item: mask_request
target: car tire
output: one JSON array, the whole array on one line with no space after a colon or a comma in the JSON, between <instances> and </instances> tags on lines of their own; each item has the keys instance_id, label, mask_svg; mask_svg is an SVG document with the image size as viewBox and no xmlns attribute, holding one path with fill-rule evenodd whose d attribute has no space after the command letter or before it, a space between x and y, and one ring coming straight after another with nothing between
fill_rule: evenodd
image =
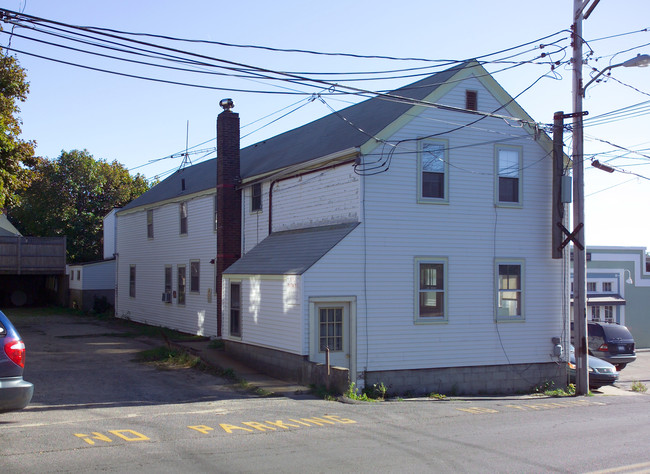
<instances>
[{"instance_id":1,"label":"car tire","mask_svg":"<svg viewBox=\"0 0 650 474\"><path fill-rule=\"evenodd\" d=\"M615 364L616 369L617 369L619 372L625 368L627 364L626 363L623 363L619 364Z\"/></svg>"}]
</instances>

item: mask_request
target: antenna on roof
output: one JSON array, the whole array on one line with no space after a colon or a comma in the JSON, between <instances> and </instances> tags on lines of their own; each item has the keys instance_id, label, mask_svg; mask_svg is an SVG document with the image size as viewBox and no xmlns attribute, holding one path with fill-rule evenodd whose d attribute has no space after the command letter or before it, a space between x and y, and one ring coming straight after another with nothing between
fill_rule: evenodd
<instances>
[{"instance_id":1,"label":"antenna on roof","mask_svg":"<svg viewBox=\"0 0 650 474\"><path fill-rule=\"evenodd\" d=\"M187 120L186 141L186 148L185 153L182 154L183 158L183 159L179 167L179 170L183 169L186 165L188 162L191 167L192 163L189 157L188 147L189 135L189 120Z\"/></svg>"}]
</instances>

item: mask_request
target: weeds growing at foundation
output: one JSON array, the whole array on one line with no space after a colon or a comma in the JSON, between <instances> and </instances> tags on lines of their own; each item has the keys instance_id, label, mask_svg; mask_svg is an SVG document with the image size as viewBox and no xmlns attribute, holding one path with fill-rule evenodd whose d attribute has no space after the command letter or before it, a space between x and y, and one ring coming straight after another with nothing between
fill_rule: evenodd
<instances>
[{"instance_id":1,"label":"weeds growing at foundation","mask_svg":"<svg viewBox=\"0 0 650 474\"><path fill-rule=\"evenodd\" d=\"M643 383L639 381L634 381L631 386L631 390L635 392L644 393L648 390L647 386Z\"/></svg>"}]
</instances>

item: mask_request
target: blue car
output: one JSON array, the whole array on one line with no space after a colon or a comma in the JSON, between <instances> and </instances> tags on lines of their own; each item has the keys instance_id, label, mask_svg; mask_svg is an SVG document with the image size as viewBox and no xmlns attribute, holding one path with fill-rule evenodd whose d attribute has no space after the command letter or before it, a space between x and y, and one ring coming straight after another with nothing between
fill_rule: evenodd
<instances>
[{"instance_id":1,"label":"blue car","mask_svg":"<svg viewBox=\"0 0 650 474\"><path fill-rule=\"evenodd\" d=\"M20 336L5 314L0 311L0 413L17 410L21 409L28 405L32 398L34 386L23 379L23 372L25 360L25 345Z\"/></svg>"},{"instance_id":2,"label":"blue car","mask_svg":"<svg viewBox=\"0 0 650 474\"><path fill-rule=\"evenodd\" d=\"M618 380L619 374L615 366L604 360L588 355L588 366L589 388L594 390L606 385L612 385ZM573 346L570 347L570 355L568 367L570 383L575 383L576 379L576 367L575 350Z\"/></svg>"}]
</instances>

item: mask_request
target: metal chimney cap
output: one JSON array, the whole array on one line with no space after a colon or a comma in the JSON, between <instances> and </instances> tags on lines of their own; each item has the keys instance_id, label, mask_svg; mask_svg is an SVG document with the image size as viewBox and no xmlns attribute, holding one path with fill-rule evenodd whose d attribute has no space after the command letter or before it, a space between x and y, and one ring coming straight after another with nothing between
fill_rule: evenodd
<instances>
[{"instance_id":1,"label":"metal chimney cap","mask_svg":"<svg viewBox=\"0 0 650 474\"><path fill-rule=\"evenodd\" d=\"M224 99L222 99L219 103L219 104L225 111L229 111L230 109L234 108L234 103L232 99L228 98Z\"/></svg>"}]
</instances>

